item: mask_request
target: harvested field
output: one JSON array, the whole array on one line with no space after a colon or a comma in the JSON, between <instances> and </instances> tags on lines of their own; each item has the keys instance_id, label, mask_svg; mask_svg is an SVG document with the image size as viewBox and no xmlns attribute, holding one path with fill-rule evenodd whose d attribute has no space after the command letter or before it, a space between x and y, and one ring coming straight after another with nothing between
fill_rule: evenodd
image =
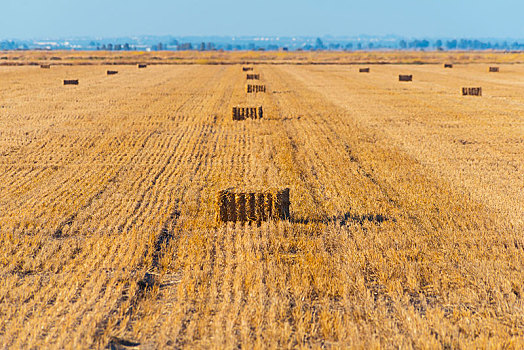
<instances>
[{"instance_id":1,"label":"harvested field","mask_svg":"<svg viewBox=\"0 0 524 350\"><path fill-rule=\"evenodd\" d=\"M334 348L520 348L524 346L524 219L524 64L501 64L499 74L489 74L487 64L457 65L446 71L441 62L431 65L373 65L373 79L348 65L257 65L270 89L264 94L246 94L243 65L152 65L143 71L132 65L116 65L119 74L108 80L104 66L54 66L50 71L34 66L0 68L0 348L118 348L130 343L145 348L287 348L291 347ZM253 218L267 216L274 197L253 191L234 193L235 209L227 212L227 223L216 225L216 192L231 187L242 189L290 188L290 219L262 221L260 226L245 224ZM254 122L231 121L231 106L263 106L267 118ZM483 98L465 98L457 93L464 86L483 86ZM72 90L56 84L68 76L83 82ZM411 84L400 84L396 78L404 71L417 76Z\"/></svg>"},{"instance_id":2,"label":"harvested field","mask_svg":"<svg viewBox=\"0 0 524 350\"><path fill-rule=\"evenodd\" d=\"M509 64L524 63L524 52L484 51L447 51L443 52L433 51L351 51L347 52L335 51L330 52L326 51L305 52L290 51L286 52L264 51L210 51L204 52L192 51L134 51L130 52L120 51L53 51L4 51L1 56L0 65L30 65L46 63L53 63L53 65L112 65L117 64L134 65L138 63L151 64L235 64L242 65L242 71L253 71L253 65L262 63L279 64L298 64L302 65L317 64L360 64L364 65L392 63L399 64L442 64L446 62L476 64L480 63L487 64Z\"/></svg>"}]
</instances>

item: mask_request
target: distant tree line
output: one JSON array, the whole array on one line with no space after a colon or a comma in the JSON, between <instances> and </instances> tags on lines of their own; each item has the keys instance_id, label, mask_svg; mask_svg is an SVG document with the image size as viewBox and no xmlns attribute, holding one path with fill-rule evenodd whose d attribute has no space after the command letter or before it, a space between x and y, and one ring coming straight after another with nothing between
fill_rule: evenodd
<instances>
[{"instance_id":1,"label":"distant tree line","mask_svg":"<svg viewBox=\"0 0 524 350\"><path fill-rule=\"evenodd\" d=\"M107 44L97 45L97 50L119 51L126 51L135 50L135 47L127 43L123 44L115 44L109 43Z\"/></svg>"},{"instance_id":2,"label":"distant tree line","mask_svg":"<svg viewBox=\"0 0 524 350\"><path fill-rule=\"evenodd\" d=\"M374 39L370 38L356 39L349 41L323 40L317 37L315 40L305 39L301 42L294 42L292 49L286 45L273 42L266 43L245 41L237 44L223 42L219 43L211 42L180 42L176 39L172 39L166 42L159 42L155 44L105 43L98 43L92 40L87 46L85 43L77 44L73 48L82 49L119 51L142 50L146 49L154 51L171 50L178 50L183 51L187 50L210 51L220 50L229 51L239 50L264 51L286 51L290 50L305 51L342 51L365 50L397 49L408 50L524 50L524 42L490 41L484 41L476 39L454 39L448 40L438 39L434 40L422 39L406 40L384 39L380 38ZM61 49L72 48L66 43L54 43L52 47L48 46L40 46L30 42L18 42L11 40L0 41L0 50L22 50L34 48Z\"/></svg>"},{"instance_id":3,"label":"distant tree line","mask_svg":"<svg viewBox=\"0 0 524 350\"><path fill-rule=\"evenodd\" d=\"M433 42L429 42L428 40L417 40L409 41L401 40L398 45L400 49L424 49L433 48L439 50L493 50L520 50L524 49L524 43L512 42L514 43L502 42L485 42L478 40L472 40L464 39L456 40L456 39L443 42L443 41L439 39Z\"/></svg>"},{"instance_id":4,"label":"distant tree line","mask_svg":"<svg viewBox=\"0 0 524 350\"><path fill-rule=\"evenodd\" d=\"M29 49L28 45L24 43L18 43L14 41L1 41L0 44L0 50L10 50L25 49Z\"/></svg>"}]
</instances>

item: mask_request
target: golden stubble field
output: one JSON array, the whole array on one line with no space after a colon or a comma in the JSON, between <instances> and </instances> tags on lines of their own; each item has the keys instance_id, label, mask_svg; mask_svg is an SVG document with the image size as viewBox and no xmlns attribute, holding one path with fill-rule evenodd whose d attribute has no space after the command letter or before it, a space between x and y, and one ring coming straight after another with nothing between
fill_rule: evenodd
<instances>
[{"instance_id":1,"label":"golden stubble field","mask_svg":"<svg viewBox=\"0 0 524 350\"><path fill-rule=\"evenodd\" d=\"M133 66L113 66L120 74L106 77L106 66L0 67L0 348L8 348L252 348L400 348L520 348L524 346L524 189L524 65L500 63L501 73L487 73L487 64L458 65L446 70L440 65L372 65L370 74L359 74L357 65L254 65L268 93L245 94L246 79L240 65L155 65L140 70ZM291 187L291 220L260 225L215 224L214 198L217 191L231 186L239 188ZM231 106L264 106L263 120L232 121ZM483 86L483 97L460 96L462 86ZM398 74L414 74L413 83L398 83ZM62 86L62 79L80 79L79 86Z\"/></svg>"}]
</instances>

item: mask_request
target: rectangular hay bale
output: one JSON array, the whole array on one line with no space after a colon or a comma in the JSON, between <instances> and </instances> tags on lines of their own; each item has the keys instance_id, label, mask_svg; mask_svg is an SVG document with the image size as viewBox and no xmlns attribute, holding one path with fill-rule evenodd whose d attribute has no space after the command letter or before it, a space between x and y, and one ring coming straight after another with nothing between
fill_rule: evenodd
<instances>
[{"instance_id":1,"label":"rectangular hay bale","mask_svg":"<svg viewBox=\"0 0 524 350\"><path fill-rule=\"evenodd\" d=\"M482 88L480 87L463 87L462 90L462 95L465 96L482 96Z\"/></svg>"},{"instance_id":2,"label":"rectangular hay bale","mask_svg":"<svg viewBox=\"0 0 524 350\"><path fill-rule=\"evenodd\" d=\"M233 189L223 190L217 192L215 201L216 223L236 222L245 223L255 223L259 224L263 221L274 220L286 220L290 218L290 209L289 211L290 201L289 195L290 191L288 187L284 189L275 189L253 192L237 191Z\"/></svg>"},{"instance_id":3,"label":"rectangular hay bale","mask_svg":"<svg viewBox=\"0 0 524 350\"><path fill-rule=\"evenodd\" d=\"M229 191L226 193L227 203L226 201L227 215L227 221L237 222L236 221L237 217L235 193Z\"/></svg>"},{"instance_id":4,"label":"rectangular hay bale","mask_svg":"<svg viewBox=\"0 0 524 350\"><path fill-rule=\"evenodd\" d=\"M143 68L147 68L147 64L137 64L137 66L139 69Z\"/></svg>"},{"instance_id":5,"label":"rectangular hay bale","mask_svg":"<svg viewBox=\"0 0 524 350\"><path fill-rule=\"evenodd\" d=\"M114 75L118 74L118 71L112 70L107 70L106 74L109 75Z\"/></svg>"},{"instance_id":6,"label":"rectangular hay bale","mask_svg":"<svg viewBox=\"0 0 524 350\"><path fill-rule=\"evenodd\" d=\"M453 68L453 64L451 64L447 63L449 64L444 64L444 68Z\"/></svg>"},{"instance_id":7,"label":"rectangular hay bale","mask_svg":"<svg viewBox=\"0 0 524 350\"><path fill-rule=\"evenodd\" d=\"M266 220L265 205L265 197L264 193L259 192L255 194L256 206L256 212L255 217L256 215L256 221L259 223Z\"/></svg>"},{"instance_id":8,"label":"rectangular hay bale","mask_svg":"<svg viewBox=\"0 0 524 350\"><path fill-rule=\"evenodd\" d=\"M236 209L236 220L240 222L246 222L247 220L246 205L246 194L244 193L235 193Z\"/></svg>"},{"instance_id":9,"label":"rectangular hay bale","mask_svg":"<svg viewBox=\"0 0 524 350\"><path fill-rule=\"evenodd\" d=\"M79 84L79 80L77 79L75 80L63 80L63 85L77 85Z\"/></svg>"},{"instance_id":10,"label":"rectangular hay bale","mask_svg":"<svg viewBox=\"0 0 524 350\"><path fill-rule=\"evenodd\" d=\"M413 76L411 75L399 75L399 81L406 82L411 82L413 78Z\"/></svg>"},{"instance_id":11,"label":"rectangular hay bale","mask_svg":"<svg viewBox=\"0 0 524 350\"><path fill-rule=\"evenodd\" d=\"M264 85L256 85L248 84L246 87L246 92L249 93L265 93L266 91L266 86Z\"/></svg>"},{"instance_id":12,"label":"rectangular hay bale","mask_svg":"<svg viewBox=\"0 0 524 350\"><path fill-rule=\"evenodd\" d=\"M227 222L228 220L228 215L227 211L228 207L227 200L228 200L227 196L228 190L222 190L217 192L215 204L216 217L216 221L217 223L222 222Z\"/></svg>"},{"instance_id":13,"label":"rectangular hay bale","mask_svg":"<svg viewBox=\"0 0 524 350\"><path fill-rule=\"evenodd\" d=\"M267 191L265 192L264 193L264 203L265 217L264 215L265 220L269 220L273 218L273 193L270 192L272 191Z\"/></svg>"},{"instance_id":14,"label":"rectangular hay bale","mask_svg":"<svg viewBox=\"0 0 524 350\"><path fill-rule=\"evenodd\" d=\"M370 72L370 68L360 68L359 71L361 73L368 73Z\"/></svg>"},{"instance_id":15,"label":"rectangular hay bale","mask_svg":"<svg viewBox=\"0 0 524 350\"><path fill-rule=\"evenodd\" d=\"M42 64L41 66L40 64L40 68L45 69L50 69L51 65L49 64Z\"/></svg>"},{"instance_id":16,"label":"rectangular hay bale","mask_svg":"<svg viewBox=\"0 0 524 350\"><path fill-rule=\"evenodd\" d=\"M253 192L248 192L250 193L246 193L246 210L247 220L251 222L257 221L256 220L256 194Z\"/></svg>"},{"instance_id":17,"label":"rectangular hay bale","mask_svg":"<svg viewBox=\"0 0 524 350\"><path fill-rule=\"evenodd\" d=\"M498 72L500 71L499 67L489 67L489 72Z\"/></svg>"},{"instance_id":18,"label":"rectangular hay bale","mask_svg":"<svg viewBox=\"0 0 524 350\"><path fill-rule=\"evenodd\" d=\"M263 116L263 110L262 106L258 107L238 107L234 106L236 107L232 107L232 119L235 120L244 120L248 118L253 119L261 119Z\"/></svg>"},{"instance_id":19,"label":"rectangular hay bale","mask_svg":"<svg viewBox=\"0 0 524 350\"><path fill-rule=\"evenodd\" d=\"M289 219L290 215L290 209L289 211L290 201L290 189L288 188L284 188L286 189L280 190L276 193L276 207L275 209L278 214L279 219L284 220Z\"/></svg>"}]
</instances>

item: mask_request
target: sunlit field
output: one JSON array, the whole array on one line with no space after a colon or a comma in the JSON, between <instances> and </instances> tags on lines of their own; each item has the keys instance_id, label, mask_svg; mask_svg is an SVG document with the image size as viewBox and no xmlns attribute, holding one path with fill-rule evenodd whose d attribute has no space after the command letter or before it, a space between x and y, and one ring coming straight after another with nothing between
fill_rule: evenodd
<instances>
[{"instance_id":1,"label":"sunlit field","mask_svg":"<svg viewBox=\"0 0 524 350\"><path fill-rule=\"evenodd\" d=\"M376 53L377 57L353 54L289 53L242 53L232 54L207 53L179 61L165 56L155 65L154 54L90 53L8 52L0 69L0 348L247 348L524 348L524 73L523 54L469 53ZM260 223L216 223L216 192L231 187L245 189L290 188L291 218ZM247 78L241 62L261 63L250 65L267 89L265 93L246 93ZM263 119L232 120L233 106L264 106ZM482 87L482 96L462 96L462 87ZM310 59L330 63L336 58L349 64L307 64ZM413 75L413 82L399 82L399 74ZM63 79L79 79L79 85L63 86ZM50 70L38 67L45 62L52 62ZM499 73L487 72L494 65L501 68ZM147 68L137 69L137 62L148 63ZM370 67L370 73L358 73L362 67ZM105 66L105 59L122 64ZM432 64L412 64L418 59ZM119 71L108 77L107 69ZM286 54L294 64L285 64Z\"/></svg>"}]
</instances>

